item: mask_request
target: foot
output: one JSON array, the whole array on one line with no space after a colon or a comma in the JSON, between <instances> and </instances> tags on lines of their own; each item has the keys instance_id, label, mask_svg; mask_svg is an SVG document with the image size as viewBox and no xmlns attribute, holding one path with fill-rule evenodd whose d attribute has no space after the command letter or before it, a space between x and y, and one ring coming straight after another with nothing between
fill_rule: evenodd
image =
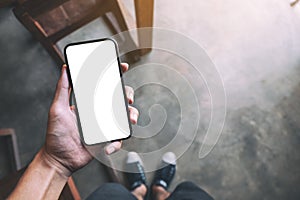
<instances>
[{"instance_id":1,"label":"foot","mask_svg":"<svg viewBox=\"0 0 300 200\"><path fill-rule=\"evenodd\" d=\"M164 188L160 186L154 185L152 187L152 196L154 200L164 200L168 198L170 194L170 192L169 192Z\"/></svg>"},{"instance_id":2,"label":"foot","mask_svg":"<svg viewBox=\"0 0 300 200\"><path fill-rule=\"evenodd\" d=\"M146 182L146 178L143 166L141 159L136 152L129 152L127 158L125 167L127 172L125 174L131 193L138 199L143 199L147 192Z\"/></svg>"},{"instance_id":3,"label":"foot","mask_svg":"<svg viewBox=\"0 0 300 200\"><path fill-rule=\"evenodd\" d=\"M130 192L139 200L143 200L147 193L147 187L143 184L141 184L141 185L137 187L132 191Z\"/></svg>"}]
</instances>

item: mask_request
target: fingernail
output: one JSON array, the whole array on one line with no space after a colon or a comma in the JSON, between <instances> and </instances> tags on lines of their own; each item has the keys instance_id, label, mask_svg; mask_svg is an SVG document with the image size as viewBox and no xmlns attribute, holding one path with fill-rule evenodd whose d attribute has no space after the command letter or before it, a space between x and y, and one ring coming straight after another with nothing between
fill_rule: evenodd
<instances>
[{"instance_id":1,"label":"fingernail","mask_svg":"<svg viewBox=\"0 0 300 200\"><path fill-rule=\"evenodd\" d=\"M130 93L129 95L130 103L133 103L134 99L133 93Z\"/></svg>"},{"instance_id":2,"label":"fingernail","mask_svg":"<svg viewBox=\"0 0 300 200\"><path fill-rule=\"evenodd\" d=\"M61 69L62 73L67 67L66 64L63 64Z\"/></svg>"},{"instance_id":3,"label":"fingernail","mask_svg":"<svg viewBox=\"0 0 300 200\"><path fill-rule=\"evenodd\" d=\"M108 146L106 149L106 153L108 154L112 154L115 150L116 149L112 146Z\"/></svg>"}]
</instances>

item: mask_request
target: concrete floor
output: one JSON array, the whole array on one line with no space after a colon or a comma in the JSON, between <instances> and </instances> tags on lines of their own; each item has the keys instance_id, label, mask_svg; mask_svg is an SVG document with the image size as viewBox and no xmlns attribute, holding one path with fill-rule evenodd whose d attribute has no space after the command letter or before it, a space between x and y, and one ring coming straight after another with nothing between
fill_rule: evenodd
<instances>
[{"instance_id":1,"label":"concrete floor","mask_svg":"<svg viewBox=\"0 0 300 200\"><path fill-rule=\"evenodd\" d=\"M181 72L189 81L202 102L199 106L201 113L196 139L178 160L178 171L171 189L184 180L192 180L205 189L216 199L299 199L300 193L297 187L300 182L300 156L299 152L300 138L300 81L299 77L300 71L300 8L290 7L288 0L274 0L267 2L258 0L248 1L229 0L225 2L191 0L187 5L183 1L165 0L156 2L154 25L179 32L189 37L202 46L215 64L223 80L227 98L227 113L224 128L217 144L209 155L201 159L198 158L199 148L203 141L202 132L207 129L210 108L207 104L206 91L189 70L189 66L175 55L157 49L143 58L132 66L133 67L151 62L163 64ZM2 8L0 12L0 66L0 111L0 127L14 127L17 132L22 164L26 165L44 142L48 110L59 73L58 68L45 51L15 19L10 8ZM182 105L170 90L154 85L147 85L136 90L136 99L135 104L140 110L139 126L146 126L152 116L162 119L165 115L161 113L157 116L148 114L151 105L159 103L165 110L168 117L163 127L155 137L144 139L134 139L124 142L124 150L133 150L144 153L162 149L176 134L180 120L191 120L195 113L192 106L186 108L190 114L191 119L181 118ZM83 197L87 196L99 183L102 178L97 161L76 174L76 182ZM97 20L59 43L62 46L69 41L107 36L111 34L103 25L102 20ZM155 71L147 74L140 73L126 76L126 83L133 85L141 79L161 76L160 72ZM176 83L176 87L186 98L183 105L188 105L190 100L182 85ZM160 158L153 157L151 161L145 160L146 166L156 165ZM185 51L193 55L200 53L185 48ZM160 78L172 82L172 77L167 75ZM132 2L126 0L128 7L132 9ZM187 142L186 138L182 137L182 144ZM154 38L154 42L159 43L159 38ZM151 181L151 172L147 175Z\"/></svg>"}]
</instances>

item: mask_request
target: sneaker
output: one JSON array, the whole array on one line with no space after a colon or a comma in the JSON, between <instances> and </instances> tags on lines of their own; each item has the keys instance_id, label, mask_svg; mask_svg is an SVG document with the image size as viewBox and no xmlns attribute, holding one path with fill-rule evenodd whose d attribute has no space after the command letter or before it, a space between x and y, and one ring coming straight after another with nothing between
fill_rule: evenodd
<instances>
[{"instance_id":1,"label":"sneaker","mask_svg":"<svg viewBox=\"0 0 300 200\"><path fill-rule=\"evenodd\" d=\"M141 160L141 159L136 152L129 152L127 156L126 164L125 167L126 169L125 176L129 185L129 188L131 191L143 184L147 185L146 184L146 178L142 161Z\"/></svg>"},{"instance_id":2,"label":"sneaker","mask_svg":"<svg viewBox=\"0 0 300 200\"><path fill-rule=\"evenodd\" d=\"M169 186L175 175L176 171L176 156L175 154L171 152L168 152L163 155L161 164L160 169L155 172L154 181L153 179L152 185L162 186L165 190L167 190Z\"/></svg>"}]
</instances>

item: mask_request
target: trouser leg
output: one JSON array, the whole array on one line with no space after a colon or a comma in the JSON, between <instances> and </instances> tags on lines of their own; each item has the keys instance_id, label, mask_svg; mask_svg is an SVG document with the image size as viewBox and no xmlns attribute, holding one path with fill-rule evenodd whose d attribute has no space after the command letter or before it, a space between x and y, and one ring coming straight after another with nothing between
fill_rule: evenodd
<instances>
[{"instance_id":1,"label":"trouser leg","mask_svg":"<svg viewBox=\"0 0 300 200\"><path fill-rule=\"evenodd\" d=\"M134 195L123 186L121 184L113 183L107 183L102 186L101 186L90 195L87 199L88 200L129 200L137 200Z\"/></svg>"},{"instance_id":2,"label":"trouser leg","mask_svg":"<svg viewBox=\"0 0 300 200\"><path fill-rule=\"evenodd\" d=\"M191 182L184 182L179 184L167 199L168 200L180 200L184 199L197 200L213 200L213 198L206 192L195 184Z\"/></svg>"}]
</instances>

